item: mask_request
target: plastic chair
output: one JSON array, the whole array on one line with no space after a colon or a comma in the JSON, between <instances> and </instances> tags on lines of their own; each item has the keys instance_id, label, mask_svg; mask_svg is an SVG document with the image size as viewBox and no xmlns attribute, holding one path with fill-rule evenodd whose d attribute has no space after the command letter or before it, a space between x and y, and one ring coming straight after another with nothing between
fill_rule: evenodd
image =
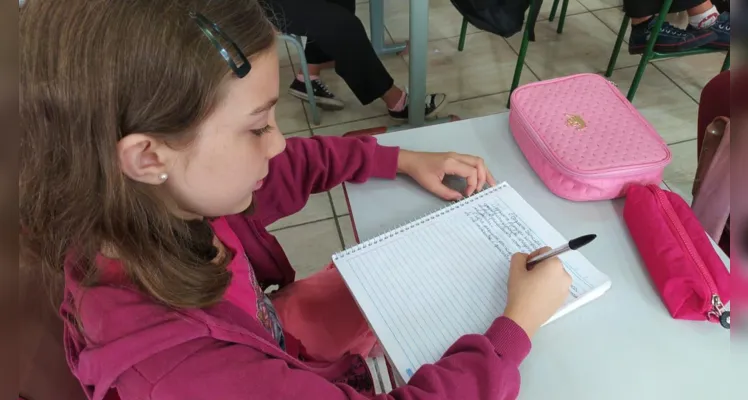
<instances>
[{"instance_id":1,"label":"plastic chair","mask_svg":"<svg viewBox=\"0 0 748 400\"><path fill-rule=\"evenodd\" d=\"M305 56L303 43L300 36L296 35L282 33L277 36L286 42L291 44L295 47L300 60L301 67L304 78L308 99L312 116L312 121L315 125L319 125L321 120L319 110L316 103L308 69L308 64Z\"/></svg>"},{"instance_id":2,"label":"plastic chair","mask_svg":"<svg viewBox=\"0 0 748 400\"><path fill-rule=\"evenodd\" d=\"M530 40L530 31L534 28L536 21L526 21L523 34L523 37L515 69L511 87L510 94L518 87L524 65L526 55ZM563 31L569 0L563 0L557 28L557 33L561 34ZM458 51L463 51L465 42L468 20L463 18L458 46ZM541 7L542 1L531 0L528 15L528 20L530 15L537 15L536 7ZM549 18L549 22L554 20L560 0L554 0ZM510 99L507 103L507 107L510 107Z\"/></svg>"},{"instance_id":3,"label":"plastic chair","mask_svg":"<svg viewBox=\"0 0 748 400\"><path fill-rule=\"evenodd\" d=\"M633 101L634 97L649 61L660 59L679 57L691 55L712 53L722 51L718 49L701 48L678 52L670 53L659 53L654 51L654 46L660 30L671 7L673 0L664 0L661 10L657 17L653 28L653 32L650 36L627 95L628 101ZM605 75L607 78L612 75L630 20L629 16L624 14L624 17L618 35ZM728 51L722 66L722 72L730 68L730 52Z\"/></svg>"},{"instance_id":4,"label":"plastic chair","mask_svg":"<svg viewBox=\"0 0 748 400\"><path fill-rule=\"evenodd\" d=\"M730 158L731 154L730 135L730 119L723 117L718 117L708 127L701 146L702 151L698 158L697 169L692 190L693 199L692 204L692 210L707 233L716 243L720 243L722 236L725 231L729 232L730 204ZM744 149L735 146L737 152Z\"/></svg>"}]
</instances>

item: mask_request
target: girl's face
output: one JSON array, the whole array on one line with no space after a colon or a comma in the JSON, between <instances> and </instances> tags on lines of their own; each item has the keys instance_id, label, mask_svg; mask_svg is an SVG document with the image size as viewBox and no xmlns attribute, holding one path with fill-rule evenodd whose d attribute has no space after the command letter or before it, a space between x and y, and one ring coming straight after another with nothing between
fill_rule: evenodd
<instances>
[{"instance_id":1,"label":"girl's face","mask_svg":"<svg viewBox=\"0 0 748 400\"><path fill-rule=\"evenodd\" d=\"M275 107L279 94L279 70L277 54L273 49L251 58L251 69L248 75L241 79L232 79L226 86L221 100L214 110L197 129L197 136L189 146L175 148L145 133L130 134L121 140L118 145L120 164L124 173L130 178L143 183L163 186L167 195L167 201L175 214L184 218L215 217L244 212L251 204L254 191L259 189L268 172L269 160L285 150L285 141L275 122Z\"/></svg>"}]
</instances>

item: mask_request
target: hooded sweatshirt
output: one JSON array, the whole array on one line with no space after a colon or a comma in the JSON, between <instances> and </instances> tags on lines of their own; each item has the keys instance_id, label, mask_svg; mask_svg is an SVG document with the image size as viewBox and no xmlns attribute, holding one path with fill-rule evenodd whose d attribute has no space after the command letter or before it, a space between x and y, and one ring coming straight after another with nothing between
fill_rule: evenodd
<instances>
[{"instance_id":1,"label":"hooded sweatshirt","mask_svg":"<svg viewBox=\"0 0 748 400\"><path fill-rule=\"evenodd\" d=\"M89 399L101 400L114 389L122 400L242 400L287 399L334 400L375 398L379 400L494 399L516 399L520 383L519 366L530 350L530 341L523 329L506 317L498 317L485 334L466 335L455 342L437 363L422 366L406 384L389 393L376 396L361 383L361 375L371 380L366 364L360 356L350 355L331 363L305 360L302 346L287 335L285 349L256 315L226 298L210 308L174 309L158 303L126 281L83 288L71 265L65 265L65 295L59 311L64 321L64 342L69 366L82 385ZM336 137L288 138L286 150L271 160L268 177L255 195L256 214L222 217L240 242L258 285L264 290L271 285L285 286L294 281L295 273L277 240L264 228L272 222L301 210L311 194L327 191L344 182L362 183L370 178L395 179L399 148L379 146L373 137L342 138Z\"/></svg>"}]
</instances>

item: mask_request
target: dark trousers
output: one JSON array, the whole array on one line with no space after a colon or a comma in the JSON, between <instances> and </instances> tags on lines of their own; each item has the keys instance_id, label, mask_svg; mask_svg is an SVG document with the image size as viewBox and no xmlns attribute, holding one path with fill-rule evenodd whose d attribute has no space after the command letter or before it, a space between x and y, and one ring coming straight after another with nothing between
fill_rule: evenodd
<instances>
[{"instance_id":1,"label":"dark trousers","mask_svg":"<svg viewBox=\"0 0 748 400\"><path fill-rule=\"evenodd\" d=\"M362 104L366 105L379 98L394 85L394 80L385 68L373 48L362 23L355 14L355 0L265 0L272 20L280 31L291 34L307 36L305 54L308 64L320 64L331 61L335 61L335 71L346 83Z\"/></svg>"},{"instance_id":2,"label":"dark trousers","mask_svg":"<svg viewBox=\"0 0 748 400\"><path fill-rule=\"evenodd\" d=\"M623 0L623 8L626 14L627 15L632 18L641 18L660 13L663 3L662 1L652 0ZM684 11L699 5L705 2L705 0L674 0L670 9L670 13L674 13Z\"/></svg>"}]
</instances>

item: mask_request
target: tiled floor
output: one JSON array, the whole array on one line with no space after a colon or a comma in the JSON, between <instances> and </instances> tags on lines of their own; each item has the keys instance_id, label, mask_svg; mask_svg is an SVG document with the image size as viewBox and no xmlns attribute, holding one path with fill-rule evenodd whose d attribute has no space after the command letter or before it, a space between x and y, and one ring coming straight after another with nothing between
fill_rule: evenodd
<instances>
[{"instance_id":1,"label":"tiled floor","mask_svg":"<svg viewBox=\"0 0 748 400\"><path fill-rule=\"evenodd\" d=\"M446 113L455 114L463 119L504 112L520 41L520 35L505 39L470 27L464 52L457 51L461 17L449 0L431 0L430 9L427 90L447 93L450 101ZM665 172L665 181L673 189L685 194L689 192L696 165L696 118L700 91L708 80L719 72L724 54L709 54L654 62L647 69L634 103L668 143L673 154L673 161ZM619 0L570 0L564 33L560 35L555 32L556 23L547 21L552 1L545 1L536 30L537 41L530 44L522 79L522 83L582 72L602 72L606 67L622 17ZM302 212L274 224L271 228L284 246L300 277L306 276L328 264L332 253L355 244L354 238L342 189L338 188L328 193L314 195ZM311 125L311 115L302 102L283 94L276 111L280 127L288 136L341 135L348 131L391 124L381 101L363 107L340 78L331 71L325 71L322 78L346 104L345 111L323 112L320 126ZM385 23L388 42L406 40L408 33L408 2L401 0L386 0L385 5ZM639 59L626 53L624 47L612 79L625 94L628 89ZM278 51L281 57L281 89L284 94L298 67L297 51L280 42ZM384 64L399 85L406 86L408 78L408 57L394 55L382 57ZM357 13L368 30L369 12L366 1L360 1Z\"/></svg>"}]
</instances>

